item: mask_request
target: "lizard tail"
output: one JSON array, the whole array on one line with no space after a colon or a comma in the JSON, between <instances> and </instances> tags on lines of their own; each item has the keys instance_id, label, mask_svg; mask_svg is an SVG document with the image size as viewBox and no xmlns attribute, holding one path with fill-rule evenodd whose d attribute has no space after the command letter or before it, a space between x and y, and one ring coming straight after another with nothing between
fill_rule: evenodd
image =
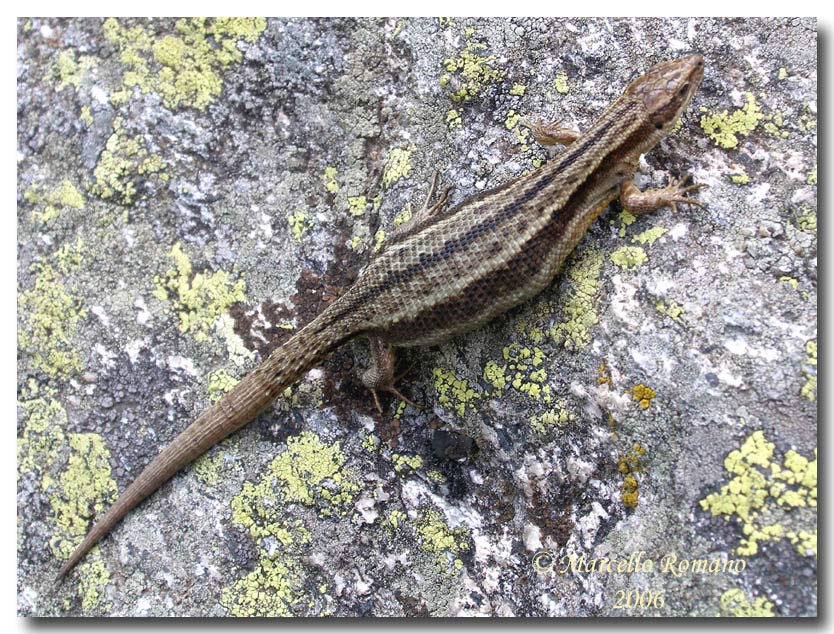
<instances>
[{"instance_id":1,"label":"lizard tail","mask_svg":"<svg viewBox=\"0 0 834 634\"><path fill-rule=\"evenodd\" d=\"M341 301L337 301L268 357L259 367L249 374L218 402L205 411L167 446L141 473L94 526L60 570L57 581L63 577L131 510L165 483L176 473L216 444L252 420L289 386L330 352L358 334L347 320L339 318Z\"/></svg>"}]
</instances>

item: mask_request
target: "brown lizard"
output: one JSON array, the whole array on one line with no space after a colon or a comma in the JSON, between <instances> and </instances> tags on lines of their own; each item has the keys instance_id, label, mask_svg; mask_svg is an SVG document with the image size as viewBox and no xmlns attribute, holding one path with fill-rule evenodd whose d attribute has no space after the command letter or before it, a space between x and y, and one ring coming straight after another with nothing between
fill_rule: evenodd
<instances>
[{"instance_id":1,"label":"brown lizard","mask_svg":"<svg viewBox=\"0 0 834 634\"><path fill-rule=\"evenodd\" d=\"M97 523L58 572L61 578L125 515L194 459L256 417L281 393L330 352L358 336L369 337L374 366L361 377L369 389L395 392L393 347L432 345L480 326L547 287L594 220L617 197L634 215L681 203L699 204L685 195L698 187L680 180L662 189L642 192L632 182L639 158L666 136L689 103L702 78L705 63L701 55L692 55L656 65L634 81L583 135L555 124L531 126L540 142L567 144L567 149L538 170L449 207L445 194L435 206L426 206L388 240L383 251L364 269L352 287L270 356L217 403L205 411L153 460Z\"/></svg>"}]
</instances>

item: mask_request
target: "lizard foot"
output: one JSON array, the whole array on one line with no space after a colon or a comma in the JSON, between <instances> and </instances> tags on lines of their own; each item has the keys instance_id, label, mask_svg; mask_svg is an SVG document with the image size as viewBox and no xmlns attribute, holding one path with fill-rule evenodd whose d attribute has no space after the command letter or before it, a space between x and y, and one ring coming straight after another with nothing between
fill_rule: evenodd
<instances>
[{"instance_id":1,"label":"lizard foot","mask_svg":"<svg viewBox=\"0 0 834 634\"><path fill-rule=\"evenodd\" d=\"M395 376L396 357L393 348L376 337L369 337L372 365L361 376L362 383L371 391L377 409L382 415L383 411L378 395L380 391L391 393L402 401L418 409L423 408L397 390L394 386L402 377L410 371L413 365L399 376Z\"/></svg>"}]
</instances>

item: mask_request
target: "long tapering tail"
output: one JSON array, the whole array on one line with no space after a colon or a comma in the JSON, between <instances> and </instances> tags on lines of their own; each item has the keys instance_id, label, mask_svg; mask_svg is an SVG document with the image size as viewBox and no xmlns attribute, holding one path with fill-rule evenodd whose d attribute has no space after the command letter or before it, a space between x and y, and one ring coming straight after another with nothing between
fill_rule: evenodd
<instances>
[{"instance_id":1,"label":"long tapering tail","mask_svg":"<svg viewBox=\"0 0 834 634\"><path fill-rule=\"evenodd\" d=\"M131 510L165 483L177 472L219 442L255 418L279 395L326 355L356 334L345 320L333 319L338 313L338 300L312 322L270 355L259 367L249 374L217 403L205 411L170 443L140 474L92 529L62 567L57 578L61 579Z\"/></svg>"}]
</instances>

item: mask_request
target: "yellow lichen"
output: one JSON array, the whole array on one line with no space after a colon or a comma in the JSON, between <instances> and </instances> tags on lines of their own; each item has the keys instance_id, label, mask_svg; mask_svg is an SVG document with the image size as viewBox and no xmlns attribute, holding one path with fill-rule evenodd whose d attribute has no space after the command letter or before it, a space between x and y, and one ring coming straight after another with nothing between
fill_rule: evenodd
<instances>
[{"instance_id":1,"label":"yellow lichen","mask_svg":"<svg viewBox=\"0 0 834 634\"><path fill-rule=\"evenodd\" d=\"M653 246L654 242L662 236L668 231L666 228L657 226L644 231L643 232L632 237L632 241L641 244L648 244L648 246Z\"/></svg>"},{"instance_id":2,"label":"yellow lichen","mask_svg":"<svg viewBox=\"0 0 834 634\"><path fill-rule=\"evenodd\" d=\"M594 305L596 296L601 284L599 276L605 256L600 252L588 249L574 256L574 262L568 266L565 276L572 290L571 294L564 303L561 321L551 328L550 333L556 343L575 350L583 350L590 341L590 328L599 321Z\"/></svg>"},{"instance_id":3,"label":"yellow lichen","mask_svg":"<svg viewBox=\"0 0 834 634\"><path fill-rule=\"evenodd\" d=\"M36 185L31 186L24 194L24 200L36 206L32 213L33 220L46 223L58 217L68 209L84 209L84 199L82 195L69 180L64 179L58 186L47 193L40 193L40 187Z\"/></svg>"},{"instance_id":4,"label":"yellow lichen","mask_svg":"<svg viewBox=\"0 0 834 634\"><path fill-rule=\"evenodd\" d=\"M467 381L458 379L452 370L447 371L436 367L432 372L435 382L435 388L438 394L438 400L441 405L448 407L452 407L460 416L464 416L468 409L474 409L474 401L482 397L471 388L470 388Z\"/></svg>"},{"instance_id":5,"label":"yellow lichen","mask_svg":"<svg viewBox=\"0 0 834 634\"><path fill-rule=\"evenodd\" d=\"M363 215L368 204L367 198L364 196L355 196L351 197L348 197L349 212L352 217L359 217Z\"/></svg>"},{"instance_id":6,"label":"yellow lichen","mask_svg":"<svg viewBox=\"0 0 834 634\"><path fill-rule=\"evenodd\" d=\"M161 300L170 302L172 310L176 312L180 320L179 328L182 333L192 332L197 341L204 342L209 340L209 335L216 321L232 304L245 301L245 282L241 279L232 283L230 274L225 271L217 271L211 274L199 273L194 274L190 259L178 241L171 249L169 256L175 263L174 268L168 270L164 276L155 276L153 295Z\"/></svg>"},{"instance_id":7,"label":"yellow lichen","mask_svg":"<svg viewBox=\"0 0 834 634\"><path fill-rule=\"evenodd\" d=\"M288 221L293 239L298 243L301 243L303 235L304 235L311 225L307 214L300 210L298 210L288 216Z\"/></svg>"},{"instance_id":8,"label":"yellow lichen","mask_svg":"<svg viewBox=\"0 0 834 634\"><path fill-rule=\"evenodd\" d=\"M796 217L796 225L800 230L811 233L816 234L817 230L817 215L815 211L806 207L803 208L804 213Z\"/></svg>"},{"instance_id":9,"label":"yellow lichen","mask_svg":"<svg viewBox=\"0 0 834 634\"><path fill-rule=\"evenodd\" d=\"M463 568L463 562L460 558L461 554L470 550L471 531L464 525L453 529L448 526L440 512L432 508L428 508L421 511L415 524L415 528L420 541L421 548L434 556L435 563L439 571L448 574L453 574Z\"/></svg>"},{"instance_id":10,"label":"yellow lichen","mask_svg":"<svg viewBox=\"0 0 834 634\"><path fill-rule=\"evenodd\" d=\"M557 92L561 94L565 94L569 92L568 78L566 73L562 72L556 78L553 83L553 85Z\"/></svg>"},{"instance_id":11,"label":"yellow lichen","mask_svg":"<svg viewBox=\"0 0 834 634\"><path fill-rule=\"evenodd\" d=\"M257 568L221 592L220 602L233 617L254 617L269 618L294 616L295 610L300 609L303 596L303 571L300 564L282 553L273 558L265 555L261 556Z\"/></svg>"},{"instance_id":12,"label":"yellow lichen","mask_svg":"<svg viewBox=\"0 0 834 634\"><path fill-rule=\"evenodd\" d=\"M413 471L423 467L423 459L418 455L411 456L394 453L392 456L395 471L400 472L404 471L407 468Z\"/></svg>"},{"instance_id":13,"label":"yellow lichen","mask_svg":"<svg viewBox=\"0 0 834 634\"><path fill-rule=\"evenodd\" d=\"M220 73L230 65L242 61L242 54L238 47L244 42L254 43L267 26L263 18L191 18L177 20L175 27L176 35L169 34L156 38L142 25L130 28L124 27L115 18L109 18L103 25L105 37L118 48L120 60L127 68L122 77L122 86L111 93L111 99L116 105L126 102L134 86L144 93L154 92L160 95L165 106L172 109L179 107L192 107L202 110L219 96L222 88Z\"/></svg>"},{"instance_id":14,"label":"yellow lichen","mask_svg":"<svg viewBox=\"0 0 834 634\"><path fill-rule=\"evenodd\" d=\"M727 520L734 519L740 525L742 534L735 552L743 556L757 554L760 543L788 538L803 556L816 556L816 514L814 510L817 505L817 472L816 449L814 460L809 460L792 449L786 452L781 463L773 459L775 445L767 440L761 430L750 435L738 449L729 453L724 462L724 468L730 476L729 482L721 487L720 491L711 493L700 501L701 508L715 516L721 515ZM804 532L805 538L799 536Z\"/></svg>"},{"instance_id":15,"label":"yellow lichen","mask_svg":"<svg viewBox=\"0 0 834 634\"><path fill-rule=\"evenodd\" d=\"M59 53L55 64L53 67L53 72L57 77L57 81L56 90L60 92L70 85L78 88L84 79L96 65L95 57L81 55L76 62L75 52L71 50L64 50Z\"/></svg>"},{"instance_id":16,"label":"yellow lichen","mask_svg":"<svg viewBox=\"0 0 834 634\"><path fill-rule=\"evenodd\" d=\"M380 229L375 233L374 238L373 251L378 252L380 251L386 239L387 235L384 230Z\"/></svg>"},{"instance_id":17,"label":"yellow lichen","mask_svg":"<svg viewBox=\"0 0 834 634\"><path fill-rule=\"evenodd\" d=\"M325 185L325 188L329 193L334 194L338 192L341 187L336 179L338 175L338 170L332 166L327 166L322 175L322 179Z\"/></svg>"},{"instance_id":18,"label":"yellow lichen","mask_svg":"<svg viewBox=\"0 0 834 634\"><path fill-rule=\"evenodd\" d=\"M738 135L746 136L754 131L764 116L752 93L747 93L745 106L730 113L726 110L717 114L702 114L700 124L702 128L715 144L726 149L735 148L738 144Z\"/></svg>"},{"instance_id":19,"label":"yellow lichen","mask_svg":"<svg viewBox=\"0 0 834 634\"><path fill-rule=\"evenodd\" d=\"M65 379L80 371L83 366L78 352L74 344L78 323L87 313L81 300L69 292L61 276L69 274L77 268L81 259L82 244L79 237L74 245L67 245L56 254L57 269L47 261L37 261L29 269L36 273L34 288L20 292L18 296L18 313L21 326L18 330L18 347L21 354L33 367L53 378Z\"/></svg>"},{"instance_id":20,"label":"yellow lichen","mask_svg":"<svg viewBox=\"0 0 834 634\"><path fill-rule=\"evenodd\" d=\"M259 562L256 569L224 590L219 601L235 616L291 616L303 607L305 572L296 555L312 537L300 520L287 520L287 504L299 503L316 509L320 516L343 516L353 508L355 495L359 490L359 478L345 466L345 459L338 442L326 445L315 433L305 432L287 439L287 449L274 459L256 483L247 481L232 502L232 522L247 531L259 546ZM273 552L275 542L280 543L280 551Z\"/></svg>"},{"instance_id":21,"label":"yellow lichen","mask_svg":"<svg viewBox=\"0 0 834 634\"><path fill-rule=\"evenodd\" d=\"M630 212L626 209L623 209L618 216L620 223L620 228L618 234L620 238L625 237L626 232L626 228L632 224L636 221L636 217ZM611 220L611 225L615 224L615 220Z\"/></svg>"},{"instance_id":22,"label":"yellow lichen","mask_svg":"<svg viewBox=\"0 0 834 634\"><path fill-rule=\"evenodd\" d=\"M625 270L635 268L643 263L648 259L645 251L640 247L625 246L618 249L611 254L610 259L614 264Z\"/></svg>"},{"instance_id":23,"label":"yellow lichen","mask_svg":"<svg viewBox=\"0 0 834 634\"><path fill-rule=\"evenodd\" d=\"M668 304L663 300L658 300L655 305L656 309L661 313L669 317L679 324L684 326L686 325L682 317L684 315L685 311L684 307L680 306L675 300L669 300Z\"/></svg>"},{"instance_id":24,"label":"yellow lichen","mask_svg":"<svg viewBox=\"0 0 834 634\"><path fill-rule=\"evenodd\" d=\"M816 368L817 364L817 344L816 340L811 340L806 343L806 351L807 357L804 363L808 366L812 366L807 371L803 371L806 381L801 389L800 394L812 402L816 400L817 384Z\"/></svg>"},{"instance_id":25,"label":"yellow lichen","mask_svg":"<svg viewBox=\"0 0 834 634\"><path fill-rule=\"evenodd\" d=\"M479 54L487 48L486 44L474 39L474 29L467 28L465 32L466 43L464 49L455 57L448 57L443 60L443 65L446 71L440 78L440 86L451 91L450 99L456 103L466 103L478 97L487 87L502 82L506 74L506 70L494 67L498 56Z\"/></svg>"},{"instance_id":26,"label":"yellow lichen","mask_svg":"<svg viewBox=\"0 0 834 634\"><path fill-rule=\"evenodd\" d=\"M491 383L498 394L508 385L521 392L538 400L542 400L548 404L551 400L551 391L549 385L546 385L547 373L543 366L544 354L542 350L535 346L531 348L517 343L513 343L503 349L503 359L505 363L500 365L494 361L488 361L484 371L484 379Z\"/></svg>"},{"instance_id":27,"label":"yellow lichen","mask_svg":"<svg viewBox=\"0 0 834 634\"><path fill-rule=\"evenodd\" d=\"M546 435L553 427L566 425L572 421L576 420L576 415L565 407L564 401L559 400L554 407L540 414L533 415L530 420L531 427L540 435Z\"/></svg>"},{"instance_id":28,"label":"yellow lichen","mask_svg":"<svg viewBox=\"0 0 834 634\"><path fill-rule=\"evenodd\" d=\"M116 499L117 487L111 476L109 451L98 434L66 434L67 414L62 405L56 399L54 390L39 386L34 380L30 380L28 386L22 389L19 405L25 413L25 422L22 433L17 442L18 476L34 475L40 489L48 498L53 514L49 546L56 558L67 559L89 529L91 519L99 515ZM108 610L110 606L104 591L111 580L97 546L79 567L77 594L84 613L96 613Z\"/></svg>"},{"instance_id":29,"label":"yellow lichen","mask_svg":"<svg viewBox=\"0 0 834 634\"><path fill-rule=\"evenodd\" d=\"M121 121L118 117L114 122L114 131L110 136L93 171L94 181L90 187L90 193L106 200L111 198L124 205L132 204L142 182L155 175L161 180L167 180L166 165L159 155L153 154L147 150L145 137L141 136L128 137L124 135L121 125Z\"/></svg>"},{"instance_id":30,"label":"yellow lichen","mask_svg":"<svg viewBox=\"0 0 834 634\"><path fill-rule=\"evenodd\" d=\"M632 393L633 399L639 402L639 406L643 409L647 409L650 407L652 399L656 396L656 392L651 388L642 384L638 384L633 388Z\"/></svg>"},{"instance_id":31,"label":"yellow lichen","mask_svg":"<svg viewBox=\"0 0 834 634\"><path fill-rule=\"evenodd\" d=\"M751 603L744 592L740 589L736 588L732 588L724 592L720 599L721 610L719 616L726 616L743 618L770 617L775 617L772 603L763 597L758 597Z\"/></svg>"},{"instance_id":32,"label":"yellow lichen","mask_svg":"<svg viewBox=\"0 0 834 634\"><path fill-rule=\"evenodd\" d=\"M383 172L382 183L384 188L388 188L400 179L405 178L409 175L412 168L411 162L412 148L393 148L391 151Z\"/></svg>"},{"instance_id":33,"label":"yellow lichen","mask_svg":"<svg viewBox=\"0 0 834 634\"><path fill-rule=\"evenodd\" d=\"M618 461L618 470L624 476L621 486L621 499L624 507L633 509L637 507L639 502L639 483L636 475L645 471L644 457L647 451L640 443L636 444L631 452L620 457Z\"/></svg>"}]
</instances>

